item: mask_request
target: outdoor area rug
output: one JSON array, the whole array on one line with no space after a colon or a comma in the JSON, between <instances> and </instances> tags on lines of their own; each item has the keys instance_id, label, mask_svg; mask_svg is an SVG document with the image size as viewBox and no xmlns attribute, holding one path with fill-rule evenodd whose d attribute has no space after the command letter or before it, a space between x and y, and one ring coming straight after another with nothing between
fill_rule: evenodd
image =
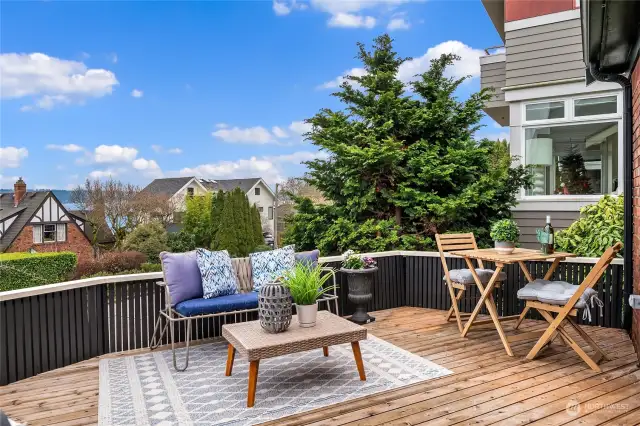
<instances>
[{"instance_id":1,"label":"outdoor area rug","mask_svg":"<svg viewBox=\"0 0 640 426\"><path fill-rule=\"evenodd\" d=\"M246 408L248 373L248 362L237 353L231 378L224 375L227 355L226 341L200 345L191 348L189 367L185 372L178 372L173 368L171 350L126 357L100 360L99 409L99 425L252 425L272 420L450 374L449 370L369 334L368 340L360 342L367 380L360 382L350 344L329 347L329 357L324 357L321 349L274 358L261 360L259 371L255 407ZM178 360L182 362L182 351Z\"/></svg>"}]
</instances>

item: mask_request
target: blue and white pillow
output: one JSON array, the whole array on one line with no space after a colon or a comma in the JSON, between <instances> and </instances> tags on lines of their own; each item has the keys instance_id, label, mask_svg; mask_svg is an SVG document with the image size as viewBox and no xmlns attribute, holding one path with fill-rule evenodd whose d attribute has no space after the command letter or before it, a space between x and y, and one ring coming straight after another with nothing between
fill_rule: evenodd
<instances>
[{"instance_id":1,"label":"blue and white pillow","mask_svg":"<svg viewBox=\"0 0 640 426\"><path fill-rule=\"evenodd\" d=\"M223 296L237 294L237 279L232 264L230 256L226 250L220 251L210 251L199 247L196 251L196 261L202 277L203 297L206 299Z\"/></svg>"},{"instance_id":2,"label":"blue and white pillow","mask_svg":"<svg viewBox=\"0 0 640 426\"><path fill-rule=\"evenodd\" d=\"M269 251L253 253L249 255L251 264L253 279L253 291L259 291L262 286L270 282L272 282L286 271L294 267L295 263L295 247L291 245L278 249Z\"/></svg>"}]
</instances>

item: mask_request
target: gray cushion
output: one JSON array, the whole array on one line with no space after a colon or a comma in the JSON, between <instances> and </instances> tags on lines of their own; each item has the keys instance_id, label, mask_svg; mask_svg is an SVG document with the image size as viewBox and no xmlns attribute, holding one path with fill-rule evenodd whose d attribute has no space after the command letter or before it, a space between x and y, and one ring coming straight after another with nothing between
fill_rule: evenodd
<instances>
[{"instance_id":1,"label":"gray cushion","mask_svg":"<svg viewBox=\"0 0 640 426\"><path fill-rule=\"evenodd\" d=\"M561 281L550 281L538 279L527 284L517 292L517 298L525 300L536 300L543 303L564 306L574 294L580 286ZM587 288L576 304L575 308L581 309L587 306L587 302L598 294L594 289Z\"/></svg>"},{"instance_id":2,"label":"gray cushion","mask_svg":"<svg viewBox=\"0 0 640 426\"><path fill-rule=\"evenodd\" d=\"M469 269L454 269L456 270L451 270L449 274L452 281L461 284L475 284L475 281L471 272ZM484 284L488 283L495 271L491 269L481 269L479 268L475 270L481 281ZM501 282L507 279L506 273L500 272L498 280ZM446 280L446 276L442 278Z\"/></svg>"}]
</instances>

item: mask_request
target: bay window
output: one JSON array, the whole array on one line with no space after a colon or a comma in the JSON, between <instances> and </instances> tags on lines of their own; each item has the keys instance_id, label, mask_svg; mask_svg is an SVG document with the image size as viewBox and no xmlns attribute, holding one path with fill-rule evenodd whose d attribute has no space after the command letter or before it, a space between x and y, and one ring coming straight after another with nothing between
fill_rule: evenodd
<instances>
[{"instance_id":1,"label":"bay window","mask_svg":"<svg viewBox=\"0 0 640 426\"><path fill-rule=\"evenodd\" d=\"M526 196L572 195L576 196L599 195L619 192L621 168L620 132L621 120L618 114L618 95L568 99L555 101L526 104L523 113L524 117L522 149L524 164L529 166L534 176L533 186L525 192Z\"/></svg>"}]
</instances>

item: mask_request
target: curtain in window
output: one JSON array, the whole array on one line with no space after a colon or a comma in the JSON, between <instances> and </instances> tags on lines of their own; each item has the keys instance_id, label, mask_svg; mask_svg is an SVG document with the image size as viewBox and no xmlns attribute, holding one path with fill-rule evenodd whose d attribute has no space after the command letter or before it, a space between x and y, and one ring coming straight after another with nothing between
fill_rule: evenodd
<instances>
[{"instance_id":1,"label":"curtain in window","mask_svg":"<svg viewBox=\"0 0 640 426\"><path fill-rule=\"evenodd\" d=\"M37 244L42 243L43 241L43 232L42 225L34 225L33 228L33 242Z\"/></svg>"},{"instance_id":2,"label":"curtain in window","mask_svg":"<svg viewBox=\"0 0 640 426\"><path fill-rule=\"evenodd\" d=\"M59 242L63 242L66 241L66 224L57 224L56 228L57 234L56 240Z\"/></svg>"}]
</instances>

